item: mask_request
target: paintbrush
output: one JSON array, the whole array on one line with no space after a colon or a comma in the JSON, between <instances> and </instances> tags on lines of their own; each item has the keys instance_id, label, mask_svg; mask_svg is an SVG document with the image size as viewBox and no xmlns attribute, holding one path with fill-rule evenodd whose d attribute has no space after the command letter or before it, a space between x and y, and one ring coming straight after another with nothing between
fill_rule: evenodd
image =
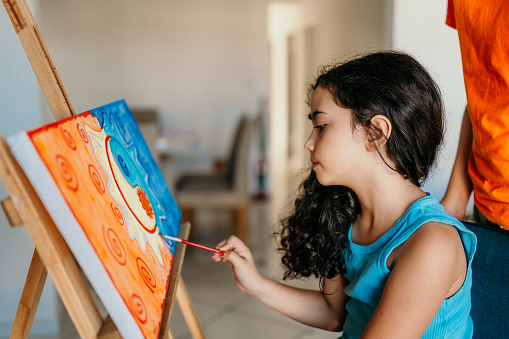
<instances>
[{"instance_id":1,"label":"paintbrush","mask_svg":"<svg viewBox=\"0 0 509 339\"><path fill-rule=\"evenodd\" d=\"M212 252L219 253L223 256L224 255L224 251L221 251L217 249L203 245L199 244L183 239L175 237L164 235L161 234L161 236L170 240L178 242L195 247L207 250Z\"/></svg>"}]
</instances>

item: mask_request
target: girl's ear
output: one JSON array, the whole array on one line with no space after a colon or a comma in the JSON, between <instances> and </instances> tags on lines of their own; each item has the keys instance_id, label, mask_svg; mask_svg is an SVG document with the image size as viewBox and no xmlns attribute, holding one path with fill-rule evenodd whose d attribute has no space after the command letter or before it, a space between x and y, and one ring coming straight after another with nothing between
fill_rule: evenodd
<instances>
[{"instance_id":1,"label":"girl's ear","mask_svg":"<svg viewBox=\"0 0 509 339\"><path fill-rule=\"evenodd\" d=\"M370 121L371 128L371 132L367 141L366 148L367 146L368 151L375 151L383 148L386 144L391 134L392 130L392 124L386 116L382 115L377 115L372 117Z\"/></svg>"}]
</instances>

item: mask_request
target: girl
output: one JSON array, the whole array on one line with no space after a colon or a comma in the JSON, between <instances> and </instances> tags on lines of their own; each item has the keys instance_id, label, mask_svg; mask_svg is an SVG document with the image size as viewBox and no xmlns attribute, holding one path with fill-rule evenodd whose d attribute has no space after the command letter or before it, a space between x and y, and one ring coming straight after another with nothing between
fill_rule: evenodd
<instances>
[{"instance_id":1,"label":"girl","mask_svg":"<svg viewBox=\"0 0 509 339\"><path fill-rule=\"evenodd\" d=\"M312 169L310 176L302 185L302 192L295 202L293 213L283 219L279 234L283 256L282 261L286 268L285 278L315 276L321 279L321 291L303 290L278 283L260 275L255 266L249 248L234 236L217 245L226 255L213 254L213 260L230 262L238 287L278 311L302 323L329 330L343 331L343 338L471 338L473 329L470 315L471 264L476 245L476 237L457 220L446 213L435 198L419 188L435 159L443 137L443 109L439 89L425 69L409 55L395 52L380 52L367 55L323 71L310 90L312 132L304 147L310 154Z\"/></svg>"}]
</instances>

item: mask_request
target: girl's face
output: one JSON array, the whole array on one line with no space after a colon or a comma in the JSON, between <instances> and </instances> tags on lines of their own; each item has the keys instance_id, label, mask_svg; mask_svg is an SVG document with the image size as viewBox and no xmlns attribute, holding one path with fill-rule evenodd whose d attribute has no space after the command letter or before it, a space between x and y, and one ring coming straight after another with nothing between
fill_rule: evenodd
<instances>
[{"instance_id":1,"label":"girl's face","mask_svg":"<svg viewBox=\"0 0 509 339\"><path fill-rule=\"evenodd\" d=\"M366 147L366 133L360 128L352 128L352 114L350 110L341 107L336 104L330 92L319 87L313 92L311 99L311 111L310 118L314 127L305 145L305 149L310 152L310 159L318 181L323 185L342 185L351 187L355 180L359 180L362 171L366 153L369 153Z\"/></svg>"}]
</instances>

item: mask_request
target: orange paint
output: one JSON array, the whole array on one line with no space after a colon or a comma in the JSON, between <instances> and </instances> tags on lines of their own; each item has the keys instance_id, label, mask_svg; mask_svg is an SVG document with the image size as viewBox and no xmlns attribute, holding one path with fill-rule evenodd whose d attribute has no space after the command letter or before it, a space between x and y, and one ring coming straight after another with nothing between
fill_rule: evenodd
<instances>
[{"instance_id":1,"label":"orange paint","mask_svg":"<svg viewBox=\"0 0 509 339\"><path fill-rule=\"evenodd\" d=\"M113 183L108 174L97 159L90 138L86 132L85 126L95 131L102 131L97 121L90 113L86 112L68 119L48 125L28 133L34 145L58 186L67 203L104 266L108 274L139 327L146 338L157 338L161 322L173 257L168 247L159 248L164 262L164 266L158 261L151 245L147 242L145 254L136 239L131 239L126 228L126 220L121 207L126 204L113 198L108 189ZM138 195L147 214L154 219L154 213L145 194L142 190Z\"/></svg>"},{"instance_id":2,"label":"orange paint","mask_svg":"<svg viewBox=\"0 0 509 339\"><path fill-rule=\"evenodd\" d=\"M137 192L138 196L143 208L146 212L148 217L149 217L152 219L154 219L154 212L148 199L146 195L140 187L137 187Z\"/></svg>"}]
</instances>

